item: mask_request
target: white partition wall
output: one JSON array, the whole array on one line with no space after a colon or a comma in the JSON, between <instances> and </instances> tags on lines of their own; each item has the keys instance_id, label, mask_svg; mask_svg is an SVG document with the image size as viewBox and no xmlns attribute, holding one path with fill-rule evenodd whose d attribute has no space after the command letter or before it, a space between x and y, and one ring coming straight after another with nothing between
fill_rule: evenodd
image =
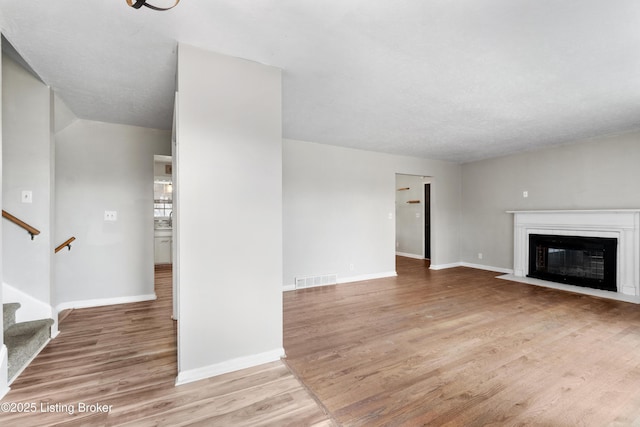
<instances>
[{"instance_id":1,"label":"white partition wall","mask_svg":"<svg viewBox=\"0 0 640 427\"><path fill-rule=\"evenodd\" d=\"M273 67L209 52L186 45L179 45L176 144L178 208L177 225L180 231L174 246L179 254L178 371L178 384L278 359L285 354L282 345L282 194L281 71Z\"/></svg>"},{"instance_id":2,"label":"white partition wall","mask_svg":"<svg viewBox=\"0 0 640 427\"><path fill-rule=\"evenodd\" d=\"M0 399L9 391L7 375L7 364L8 354L6 346L5 347L3 337L0 337ZM2 206L2 150L2 104L0 101L0 209ZM0 54L0 100L2 97L2 57ZM2 264L2 249L0 245L0 283L3 277ZM0 304L4 303L1 286L0 288ZM2 231L2 227L0 227L0 242L3 236ZM2 326L3 319L0 319L0 326Z\"/></svg>"}]
</instances>

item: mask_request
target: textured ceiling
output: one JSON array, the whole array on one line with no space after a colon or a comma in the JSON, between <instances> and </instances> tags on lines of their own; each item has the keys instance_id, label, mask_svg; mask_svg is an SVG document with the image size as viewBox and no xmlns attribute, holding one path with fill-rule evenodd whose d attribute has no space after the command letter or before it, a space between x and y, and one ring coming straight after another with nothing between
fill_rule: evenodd
<instances>
[{"instance_id":1,"label":"textured ceiling","mask_svg":"<svg viewBox=\"0 0 640 427\"><path fill-rule=\"evenodd\" d=\"M640 3L636 0L403 0L260 0L184 0L168 13L127 7L125 0L66 0L46 1L0 0L0 29L43 80L52 87L79 118L157 128L171 128L177 43L182 43L283 68L283 134L287 138L458 162L464 162L640 128Z\"/></svg>"}]
</instances>

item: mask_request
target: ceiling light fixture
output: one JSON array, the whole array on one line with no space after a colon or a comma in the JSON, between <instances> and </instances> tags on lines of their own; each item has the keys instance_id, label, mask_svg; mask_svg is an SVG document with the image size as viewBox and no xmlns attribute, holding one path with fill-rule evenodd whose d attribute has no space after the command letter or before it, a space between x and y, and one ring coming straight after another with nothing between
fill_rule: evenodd
<instances>
[{"instance_id":1,"label":"ceiling light fixture","mask_svg":"<svg viewBox=\"0 0 640 427\"><path fill-rule=\"evenodd\" d=\"M159 11L163 11L171 9L176 6L179 2L181 0L175 0L175 2L173 6L167 7L158 7L147 3L147 0L126 0L127 4L132 7L136 9L140 9L143 6L147 7L151 9Z\"/></svg>"}]
</instances>

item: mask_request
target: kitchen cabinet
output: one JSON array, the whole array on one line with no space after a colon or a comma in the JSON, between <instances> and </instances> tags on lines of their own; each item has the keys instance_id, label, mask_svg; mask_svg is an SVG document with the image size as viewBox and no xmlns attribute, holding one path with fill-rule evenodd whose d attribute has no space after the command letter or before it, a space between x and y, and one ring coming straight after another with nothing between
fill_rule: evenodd
<instances>
[{"instance_id":1,"label":"kitchen cabinet","mask_svg":"<svg viewBox=\"0 0 640 427\"><path fill-rule=\"evenodd\" d=\"M154 240L154 260L155 264L168 264L172 263L172 234L171 230L156 230Z\"/></svg>"}]
</instances>

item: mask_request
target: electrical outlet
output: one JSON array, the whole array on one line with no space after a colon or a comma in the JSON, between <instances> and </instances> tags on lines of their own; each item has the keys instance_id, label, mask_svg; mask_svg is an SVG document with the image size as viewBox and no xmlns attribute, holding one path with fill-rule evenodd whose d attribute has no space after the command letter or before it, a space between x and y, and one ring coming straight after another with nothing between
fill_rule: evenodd
<instances>
[{"instance_id":1,"label":"electrical outlet","mask_svg":"<svg viewBox=\"0 0 640 427\"><path fill-rule=\"evenodd\" d=\"M349 270L352 271L354 271L354 264L350 264L349 266Z\"/></svg>"},{"instance_id":2,"label":"electrical outlet","mask_svg":"<svg viewBox=\"0 0 640 427\"><path fill-rule=\"evenodd\" d=\"M24 203L33 203L33 196L32 191L28 190L24 190L21 194L21 202Z\"/></svg>"},{"instance_id":3,"label":"electrical outlet","mask_svg":"<svg viewBox=\"0 0 640 427\"><path fill-rule=\"evenodd\" d=\"M523 198L528 198L528 191L524 190L522 194Z\"/></svg>"},{"instance_id":4,"label":"electrical outlet","mask_svg":"<svg viewBox=\"0 0 640 427\"><path fill-rule=\"evenodd\" d=\"M483 253L478 253L478 259L483 259Z\"/></svg>"},{"instance_id":5,"label":"electrical outlet","mask_svg":"<svg viewBox=\"0 0 640 427\"><path fill-rule=\"evenodd\" d=\"M110 221L112 222L117 221L117 211L105 211L104 214L104 221Z\"/></svg>"}]
</instances>

